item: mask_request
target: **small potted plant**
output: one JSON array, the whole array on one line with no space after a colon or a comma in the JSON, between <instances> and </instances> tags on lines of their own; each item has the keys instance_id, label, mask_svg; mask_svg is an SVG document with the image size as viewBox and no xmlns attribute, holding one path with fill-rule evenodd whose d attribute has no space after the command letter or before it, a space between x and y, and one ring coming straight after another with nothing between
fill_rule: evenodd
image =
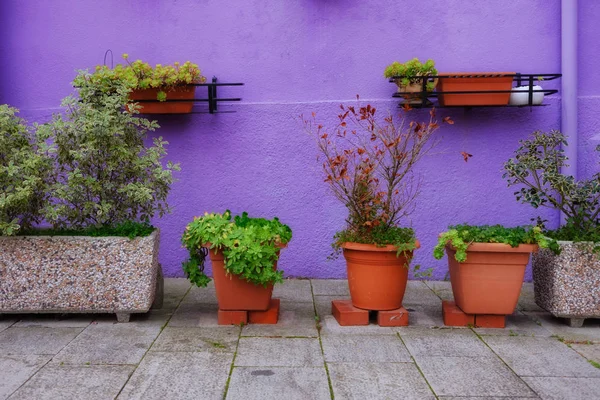
<instances>
[{"instance_id":1,"label":"small potted plant","mask_svg":"<svg viewBox=\"0 0 600 400\"><path fill-rule=\"evenodd\" d=\"M413 93L420 93L426 91L430 92L434 90L438 82L437 78L433 79L423 78L424 77L437 75L434 60L428 59L425 63L421 63L418 58L414 58L404 63L400 63L395 61L386 67L384 71L384 77L394 80L398 88L398 93L403 93L410 102L415 104L423 102L421 96Z\"/></svg>"},{"instance_id":2,"label":"small potted plant","mask_svg":"<svg viewBox=\"0 0 600 400\"><path fill-rule=\"evenodd\" d=\"M414 171L414 166L436 143L435 133L439 127L433 109L427 122L408 121L404 115L398 120L390 115L381 119L376 117L376 109L370 105L359 107L341 105L338 125L333 130L326 130L316 119L314 112L311 119L302 118L305 128L317 140L325 179L335 197L348 208L346 227L335 235L333 245L336 252L342 251L347 263L347 271L351 300L354 307L369 310L393 310L401 308L408 275L408 267L414 251L419 245L412 228L399 226L414 210L414 201L419 192L419 180ZM450 118L444 121L451 123Z\"/></svg>"},{"instance_id":3,"label":"small potted plant","mask_svg":"<svg viewBox=\"0 0 600 400\"><path fill-rule=\"evenodd\" d=\"M283 271L276 268L281 248L286 247L292 236L291 229L276 218L269 220L261 218L250 218L246 212L232 220L232 213L228 210L223 213L206 213L201 217L196 217L187 225L181 241L189 252L189 259L183 263L183 269L190 281L200 287L205 287L211 279L204 272L204 264L207 254L210 255L218 302L220 310L261 311L269 308L274 283L282 282Z\"/></svg>"},{"instance_id":4,"label":"small potted plant","mask_svg":"<svg viewBox=\"0 0 600 400\"><path fill-rule=\"evenodd\" d=\"M441 259L447 252L451 284L456 305L464 312L468 314L501 315L512 314L517 304L521 289L525 271L531 253L537 251L538 247L556 249L558 244L542 235L540 227L521 227L507 228L500 225L488 226L451 225L448 231L441 233L437 244L434 249L434 258Z\"/></svg>"},{"instance_id":5,"label":"small potted plant","mask_svg":"<svg viewBox=\"0 0 600 400\"><path fill-rule=\"evenodd\" d=\"M123 83L130 91L129 99L133 101L140 101L138 111L145 114L188 113L192 111L193 101L179 101L182 100L193 100L195 95L195 88L193 84L204 83L206 80L197 65L187 61L182 64L176 62L172 65L166 65L158 64L153 67L149 64L140 60L130 62L127 54L123 54L126 65L119 64L113 69L103 65L96 66L94 74L80 73L75 81L75 86L80 87L86 86L94 88L98 94L114 91L115 82ZM167 103L167 99L176 101Z\"/></svg>"},{"instance_id":6,"label":"small potted plant","mask_svg":"<svg viewBox=\"0 0 600 400\"><path fill-rule=\"evenodd\" d=\"M131 313L146 313L153 303L161 273L158 263L159 232L148 223L155 214L161 215L169 210L166 200L173 178L171 173L179 167L170 163L163 167L166 142L157 137L152 145L145 145L146 133L159 127L156 123L137 117L121 109L130 91L123 85L116 85L116 91L99 96L85 87L80 89L78 98L70 96L63 101L66 113L55 115L51 122L36 127L35 138L30 136L25 128L17 126L9 113L3 112L2 129L7 125L10 139L0 148L0 179L7 202L0 202L0 225L5 236L0 237L0 264L3 268L0 283L0 313L51 312L69 312L116 313L119 321L128 321ZM37 228L34 223L44 219L51 227ZM20 157L21 161L15 165L15 157Z\"/></svg>"},{"instance_id":7,"label":"small potted plant","mask_svg":"<svg viewBox=\"0 0 600 400\"><path fill-rule=\"evenodd\" d=\"M529 139L520 141L520 147L515 151L515 156L507 161L504 166L505 172L504 176L510 186L521 187L515 193L517 200L529 204L535 208L545 207L560 211L565 221L556 229L546 229L544 220L537 219L546 236L558 240L560 247L560 253L543 250L533 256L532 264L535 298L537 304L557 317L567 318L570 325L574 327L580 327L586 318L600 318L600 172L595 173L588 179L577 180L572 176L561 173L568 161L564 148L567 144L565 135L558 131L554 130L547 133L536 131ZM595 150L600 152L600 145Z\"/></svg>"}]
</instances>

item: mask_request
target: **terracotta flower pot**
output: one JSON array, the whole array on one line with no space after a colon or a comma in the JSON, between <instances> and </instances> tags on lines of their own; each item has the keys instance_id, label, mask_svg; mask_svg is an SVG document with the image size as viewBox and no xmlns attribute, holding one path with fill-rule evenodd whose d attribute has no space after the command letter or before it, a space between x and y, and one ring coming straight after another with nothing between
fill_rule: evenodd
<instances>
[{"instance_id":1,"label":"terracotta flower pot","mask_svg":"<svg viewBox=\"0 0 600 400\"><path fill-rule=\"evenodd\" d=\"M162 101L154 101L150 102L145 101L138 103L140 106L140 113L145 114L183 114L192 112L193 102L175 101L176 102ZM167 100L193 100L195 96L195 86L189 85L185 85L166 90ZM135 90L130 93L130 99L134 101L145 100L156 100L159 89L142 89L138 90Z\"/></svg>"},{"instance_id":2,"label":"terracotta flower pot","mask_svg":"<svg viewBox=\"0 0 600 400\"><path fill-rule=\"evenodd\" d=\"M439 91L438 99L441 106L471 106L494 105L508 105L513 80L513 76L502 76L505 75L514 75L514 72L482 72L480 73L440 73L446 77L439 77L438 91ZM444 92L477 92L480 91L504 91L500 93L480 93L444 94Z\"/></svg>"},{"instance_id":3,"label":"terracotta flower pot","mask_svg":"<svg viewBox=\"0 0 600 400\"><path fill-rule=\"evenodd\" d=\"M213 277L215 284L217 300L220 310L246 310L250 311L257 310L263 311L268 309L271 301L273 284L265 286L257 285L230 274L226 274L223 252L210 249L209 254L212 263ZM277 261L272 268L277 269Z\"/></svg>"},{"instance_id":4,"label":"terracotta flower pot","mask_svg":"<svg viewBox=\"0 0 600 400\"><path fill-rule=\"evenodd\" d=\"M455 301L458 307L467 314L492 314L505 315L512 314L517 304L521 289L526 266L529 260L530 253L537 251L538 245L522 244L515 248L506 244L492 243L473 243L467 248L467 261L460 263L455 259L456 250L449 245L446 247L449 265L451 283Z\"/></svg>"},{"instance_id":5,"label":"terracotta flower pot","mask_svg":"<svg viewBox=\"0 0 600 400\"><path fill-rule=\"evenodd\" d=\"M376 247L375 245L347 242L342 246L347 265L347 271L351 300L354 307L370 310L391 310L401 308L408 277L408 264L413 255L412 251L405 252L398 257L396 255L397 247L390 245L383 247ZM416 240L416 248L421 246Z\"/></svg>"},{"instance_id":6,"label":"terracotta flower pot","mask_svg":"<svg viewBox=\"0 0 600 400\"><path fill-rule=\"evenodd\" d=\"M423 100L421 97L422 87L422 82L414 83L410 83L407 85L402 84L402 79L396 79L395 82L398 87L398 93L411 93L409 94L405 94L403 97L408 100L412 104L421 104ZM433 81L433 85L434 89L437 86L438 80L436 77ZM431 89L426 91L431 92Z\"/></svg>"}]
</instances>

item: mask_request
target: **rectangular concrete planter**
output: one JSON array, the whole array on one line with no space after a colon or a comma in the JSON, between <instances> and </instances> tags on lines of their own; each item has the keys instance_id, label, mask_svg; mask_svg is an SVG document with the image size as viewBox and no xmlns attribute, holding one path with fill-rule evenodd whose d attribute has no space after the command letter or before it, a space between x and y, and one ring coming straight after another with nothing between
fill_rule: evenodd
<instances>
[{"instance_id":1,"label":"rectangular concrete planter","mask_svg":"<svg viewBox=\"0 0 600 400\"><path fill-rule=\"evenodd\" d=\"M130 314L148 312L154 302L157 289L162 287L162 275L158 261L159 230L155 230L150 236L131 239L124 237L51 236L32 236L0 237L0 313L116 313L120 322L127 322Z\"/></svg>"},{"instance_id":2,"label":"rectangular concrete planter","mask_svg":"<svg viewBox=\"0 0 600 400\"><path fill-rule=\"evenodd\" d=\"M538 254L534 254L532 262L535 298L536 304L557 317L567 318L570 325L576 327L581 326L586 318L600 318L600 256L592 251L594 243L583 243L564 242L560 241L560 245L562 250L560 255L556 255L547 249L541 249Z\"/></svg>"}]
</instances>

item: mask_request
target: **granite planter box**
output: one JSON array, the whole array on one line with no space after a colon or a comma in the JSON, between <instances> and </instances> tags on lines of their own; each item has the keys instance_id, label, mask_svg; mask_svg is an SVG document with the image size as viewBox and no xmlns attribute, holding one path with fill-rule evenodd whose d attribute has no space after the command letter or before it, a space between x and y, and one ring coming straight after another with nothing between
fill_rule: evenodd
<instances>
[{"instance_id":1,"label":"granite planter box","mask_svg":"<svg viewBox=\"0 0 600 400\"><path fill-rule=\"evenodd\" d=\"M158 261L159 230L146 237L138 237L132 240L126 237L51 236L30 236L0 237L0 313L116 313L119 322L128 322L131 313L146 313L155 301L162 302L162 274Z\"/></svg>"},{"instance_id":2,"label":"granite planter box","mask_svg":"<svg viewBox=\"0 0 600 400\"><path fill-rule=\"evenodd\" d=\"M600 256L592 251L594 243L577 243L560 241L560 245L562 250L560 255L556 255L547 249L541 249L538 253L533 255L532 263L535 298L536 304L557 317L567 318L570 326L575 327L581 327L586 318L600 318Z\"/></svg>"}]
</instances>

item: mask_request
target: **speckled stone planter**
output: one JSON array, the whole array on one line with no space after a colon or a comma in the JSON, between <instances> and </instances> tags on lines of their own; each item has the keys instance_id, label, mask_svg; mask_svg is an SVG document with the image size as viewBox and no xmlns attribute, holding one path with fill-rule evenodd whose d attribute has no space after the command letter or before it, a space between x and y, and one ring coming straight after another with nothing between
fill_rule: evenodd
<instances>
[{"instance_id":1,"label":"speckled stone planter","mask_svg":"<svg viewBox=\"0 0 600 400\"><path fill-rule=\"evenodd\" d=\"M536 304L557 317L567 318L570 326L575 327L580 327L586 318L600 318L600 257L592 252L593 243L559 242L562 250L561 254L557 256L548 249L541 249L538 253L533 255L532 261L535 297Z\"/></svg>"},{"instance_id":2,"label":"speckled stone planter","mask_svg":"<svg viewBox=\"0 0 600 400\"><path fill-rule=\"evenodd\" d=\"M0 313L116 313L119 322L127 322L131 313L144 313L150 309L155 299L156 289L161 287L162 274L158 262L159 233L158 229L149 236L130 239L126 237L38 236L0 237Z\"/></svg>"}]
</instances>

